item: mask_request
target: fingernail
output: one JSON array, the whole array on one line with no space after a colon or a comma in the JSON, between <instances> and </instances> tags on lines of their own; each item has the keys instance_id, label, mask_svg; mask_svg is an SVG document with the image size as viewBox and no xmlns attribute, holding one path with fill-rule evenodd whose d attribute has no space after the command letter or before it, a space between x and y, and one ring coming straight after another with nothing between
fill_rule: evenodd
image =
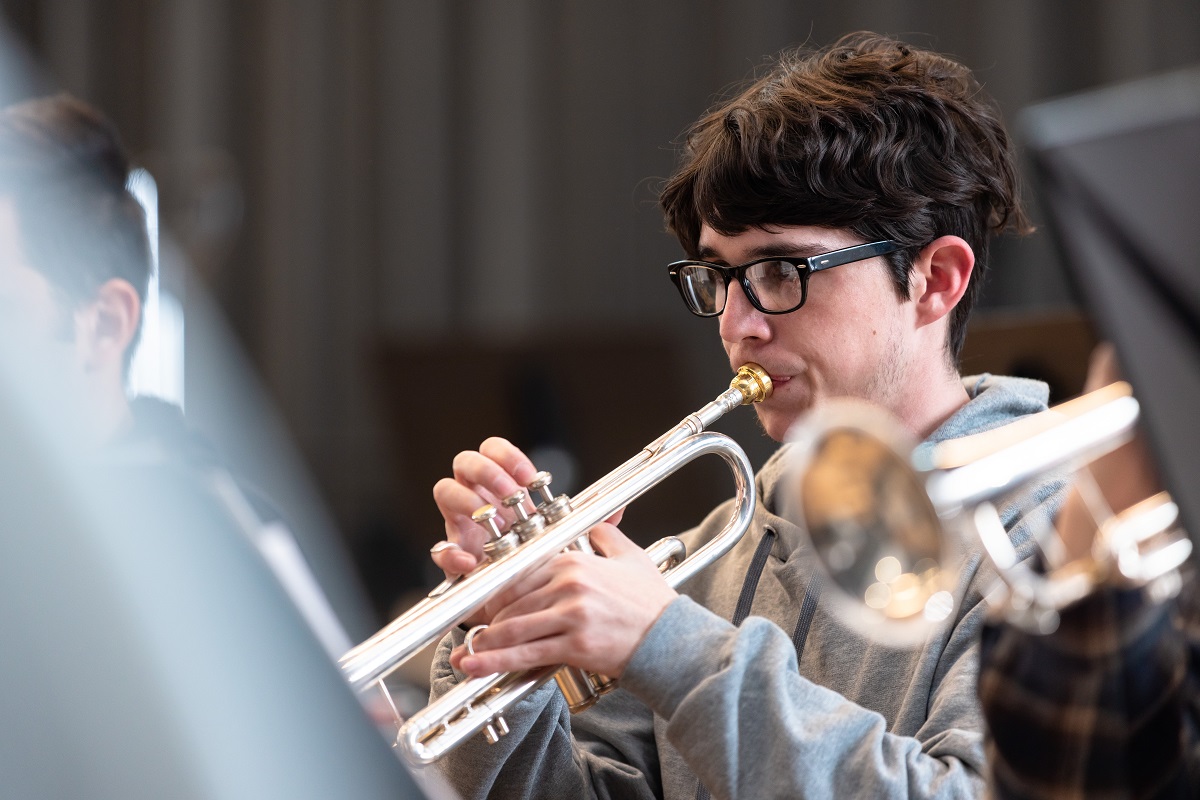
<instances>
[{"instance_id":1,"label":"fingernail","mask_svg":"<svg viewBox=\"0 0 1200 800\"><path fill-rule=\"evenodd\" d=\"M430 548L430 554L436 554L449 549L458 549L458 545L452 542L446 541L441 541Z\"/></svg>"}]
</instances>

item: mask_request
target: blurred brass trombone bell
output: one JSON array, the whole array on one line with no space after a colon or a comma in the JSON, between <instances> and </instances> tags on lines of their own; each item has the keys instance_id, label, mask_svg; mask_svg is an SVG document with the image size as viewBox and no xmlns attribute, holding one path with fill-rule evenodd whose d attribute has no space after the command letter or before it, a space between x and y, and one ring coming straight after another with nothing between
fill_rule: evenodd
<instances>
[{"instance_id":1,"label":"blurred brass trombone bell","mask_svg":"<svg viewBox=\"0 0 1200 800\"><path fill-rule=\"evenodd\" d=\"M1147 499L1119 515L1096 519L1099 533L1090 569L1060 569L1042 575L1021 561L991 501L1044 475L1076 469L1130 440L1140 411L1127 383L1119 382L994 430L933 445L916 445L887 413L862 401L838 400L817 409L792 432L793 452L782 514L807 530L818 560L836 588L830 598L832 608L863 634L897 645L917 643L955 610L954 587L967 544L977 538L1005 584L1001 606L1014 622L1044 633L1056 627L1060 608L1087 595L1106 579L1167 588L1178 583L1178 570L1193 546L1178 525L1178 509L1165 492ZM1088 503L1095 516L1098 504Z\"/></svg>"},{"instance_id":2,"label":"blurred brass trombone bell","mask_svg":"<svg viewBox=\"0 0 1200 800\"><path fill-rule=\"evenodd\" d=\"M490 530L483 563L467 574L441 585L407 612L341 658L339 664L352 689L361 692L382 683L382 679L416 653L434 643L523 576L567 548L590 550L587 532L701 454L718 454L732 470L737 496L733 514L718 535L685 559L683 542L671 536L646 549L672 586L678 586L731 549L750 526L756 500L752 469L742 449L729 436L704 430L737 406L760 402L771 395L771 377L755 363L739 368L728 389L710 403L692 413L622 465L573 498L551 495L549 473L539 473L528 489L542 495L542 501L531 513L523 491L503 502L518 517L506 532L500 528L495 507L485 506L474 518ZM503 712L556 676L572 710L582 710L616 682L569 667L550 666L523 673L501 674L466 680L402 724L396 743L411 764L428 764L481 730L493 742L508 732Z\"/></svg>"}]
</instances>

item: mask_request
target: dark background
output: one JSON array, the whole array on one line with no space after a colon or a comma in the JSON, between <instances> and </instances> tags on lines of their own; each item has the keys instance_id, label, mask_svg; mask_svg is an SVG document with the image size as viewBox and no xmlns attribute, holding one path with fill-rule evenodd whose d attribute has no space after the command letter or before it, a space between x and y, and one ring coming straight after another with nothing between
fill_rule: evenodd
<instances>
[{"instance_id":1,"label":"dark background","mask_svg":"<svg viewBox=\"0 0 1200 800\"><path fill-rule=\"evenodd\" d=\"M384 607L400 587L429 581L424 550L442 535L429 492L455 452L494 432L530 448L567 450L576 459L576 490L722 390L729 374L714 325L689 317L666 278L664 265L680 255L656 211L654 187L674 166L674 143L688 123L771 54L793 43L822 45L858 28L890 33L951 55L971 66L1009 118L1034 101L1200 61L1200 5L1193 0L840 0L623 0L618 2L313 0L1 0L11 28L44 70L46 85L70 90L112 115L136 159L157 175L174 260L191 264L189 306L210 292L281 414L340 531ZM999 245L978 320L1002 344L1033 315L1069 350L1067 391L1086 337L1063 311L1073 305L1045 235ZM645 541L695 521L729 491L718 464L671 478L665 498L631 508L628 529ZM222 385L202 358L189 358L189 413L200 418ZM744 411L726 425L759 464L771 448ZM997 369L985 343L963 370ZM233 460L253 461L252 445L226 436Z\"/></svg>"}]
</instances>

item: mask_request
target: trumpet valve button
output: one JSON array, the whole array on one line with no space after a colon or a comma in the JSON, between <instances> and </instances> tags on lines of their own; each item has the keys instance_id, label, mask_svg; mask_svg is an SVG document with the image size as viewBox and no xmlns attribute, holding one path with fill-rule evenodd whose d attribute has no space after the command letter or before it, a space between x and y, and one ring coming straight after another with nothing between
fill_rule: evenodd
<instances>
[{"instance_id":1,"label":"trumpet valve button","mask_svg":"<svg viewBox=\"0 0 1200 800\"><path fill-rule=\"evenodd\" d=\"M503 716L497 716L490 721L486 726L484 730L486 739L489 744L495 744L502 738L509 733L509 727Z\"/></svg>"},{"instance_id":2,"label":"trumpet valve button","mask_svg":"<svg viewBox=\"0 0 1200 800\"><path fill-rule=\"evenodd\" d=\"M541 471L536 474L532 480L527 486L531 494L535 492L539 492L542 498L542 504L550 503L554 499L549 487L553 477L549 471Z\"/></svg>"},{"instance_id":3,"label":"trumpet valve button","mask_svg":"<svg viewBox=\"0 0 1200 800\"><path fill-rule=\"evenodd\" d=\"M524 490L518 490L511 495L503 499L502 504L507 508L512 509L520 521L528 520L530 516L524 505L526 494Z\"/></svg>"},{"instance_id":4,"label":"trumpet valve button","mask_svg":"<svg viewBox=\"0 0 1200 800\"><path fill-rule=\"evenodd\" d=\"M489 504L479 508L473 513L471 518L475 523L483 525L488 528L491 540L495 540L501 538L503 534L496 519L498 512L493 505Z\"/></svg>"}]
</instances>

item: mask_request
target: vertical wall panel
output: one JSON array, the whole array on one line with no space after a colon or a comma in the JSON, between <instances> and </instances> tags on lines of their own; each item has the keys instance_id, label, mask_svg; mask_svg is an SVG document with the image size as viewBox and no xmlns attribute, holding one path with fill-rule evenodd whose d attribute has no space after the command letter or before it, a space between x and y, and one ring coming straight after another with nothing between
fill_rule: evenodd
<instances>
[{"instance_id":1,"label":"vertical wall panel","mask_svg":"<svg viewBox=\"0 0 1200 800\"><path fill-rule=\"evenodd\" d=\"M545 131L540 118L540 103L545 101L545 79L540 58L545 43L540 39L544 17L536 0L482 0L469 4L457 48L463 77L457 97L463 105L457 120L463 134L456 157L463 162L455 187L462 193L455 207L462 212L455 223L455 263L461 277L455 325L460 331L487 338L517 338L537 328L535 287L540 265L536 259L538 230L551 222L538 218L538 194L543 176L539 153Z\"/></svg>"},{"instance_id":2,"label":"vertical wall panel","mask_svg":"<svg viewBox=\"0 0 1200 800\"><path fill-rule=\"evenodd\" d=\"M94 68L91 60L92 40L88 32L92 31L96 5L88 0L45 0L41 7L41 38L44 43L46 66L63 85L83 97L90 96L95 78Z\"/></svg>"},{"instance_id":3,"label":"vertical wall panel","mask_svg":"<svg viewBox=\"0 0 1200 800\"><path fill-rule=\"evenodd\" d=\"M264 111L259 150L262 159L256 227L247 232L260 240L261 275L259 307L262 318L262 360L267 381L275 390L286 415L318 464L329 456L336 430L328 424L332 373L337 355L330 332L340 323L330 302L330 289L339 279L329 241L334 234L330 220L334 202L327 171L331 156L327 144L335 121L328 97L333 43L329 18L331 6L273 0L267 4L263 31L264 84L258 99Z\"/></svg>"},{"instance_id":4,"label":"vertical wall panel","mask_svg":"<svg viewBox=\"0 0 1200 800\"><path fill-rule=\"evenodd\" d=\"M411 340L433 341L452 332L456 315L454 246L456 222L453 212L458 157L454 110L456 65L466 59L468 51L452 23L453 3L381 3L374 30L376 109L378 128L372 151L377 174L378 202L375 218L380 243L379 260L373 266L379 273L380 294L377 301L382 326L378 333Z\"/></svg>"}]
</instances>

